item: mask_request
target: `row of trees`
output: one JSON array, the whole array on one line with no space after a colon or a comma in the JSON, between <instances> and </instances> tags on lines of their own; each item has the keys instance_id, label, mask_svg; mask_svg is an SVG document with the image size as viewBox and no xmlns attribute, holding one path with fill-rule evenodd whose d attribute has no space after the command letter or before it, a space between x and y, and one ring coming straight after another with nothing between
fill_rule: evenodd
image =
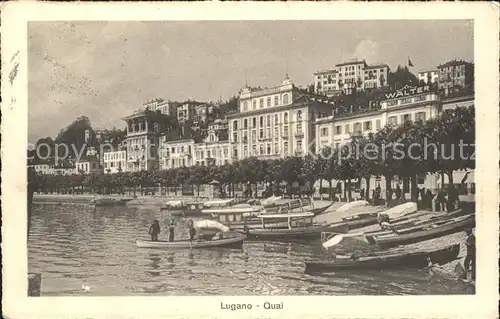
<instances>
[{"instance_id":1,"label":"row of trees","mask_svg":"<svg viewBox=\"0 0 500 319\"><path fill-rule=\"evenodd\" d=\"M105 194L114 193L124 193L126 188L141 193L147 188L169 187L176 195L182 185L191 185L199 192L200 186L215 180L229 189L229 196L234 196L235 185L241 184L252 185L265 182L274 190L279 189L279 185L285 184L287 193L294 193L296 185L312 185L319 180L329 181L330 195L333 188L332 180L342 181L344 185L344 196L351 198L353 181L363 179L368 182L373 176L383 176L386 182L385 189L389 192L393 177L406 178L411 181L412 200L417 198L417 176L437 173L448 176L451 185L453 182L453 171L475 168L474 152L475 134L474 107L445 110L440 116L425 121L407 122L399 126L388 125L378 132L365 135L353 135L350 143L338 148L325 148L315 156L309 155L305 157L289 157L281 159L261 160L257 158L250 158L220 166L205 166L183 167L167 170L132 172L121 172L116 174L76 175L63 176L49 175L37 176L37 190L41 192L65 192L69 193L88 192ZM365 195L368 199L371 191L367 186Z\"/></svg>"}]
</instances>

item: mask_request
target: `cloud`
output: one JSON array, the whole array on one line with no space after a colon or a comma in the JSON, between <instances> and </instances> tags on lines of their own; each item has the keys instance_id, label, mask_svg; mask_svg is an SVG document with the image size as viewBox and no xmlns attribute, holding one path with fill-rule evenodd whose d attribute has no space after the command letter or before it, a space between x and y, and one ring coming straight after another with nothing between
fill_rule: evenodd
<instances>
[{"instance_id":1,"label":"cloud","mask_svg":"<svg viewBox=\"0 0 500 319\"><path fill-rule=\"evenodd\" d=\"M351 58L353 59L357 58L358 59L364 59L370 64L377 62L379 62L380 56L380 47L378 43L370 38L367 38L360 41L355 47L352 54Z\"/></svg>"}]
</instances>

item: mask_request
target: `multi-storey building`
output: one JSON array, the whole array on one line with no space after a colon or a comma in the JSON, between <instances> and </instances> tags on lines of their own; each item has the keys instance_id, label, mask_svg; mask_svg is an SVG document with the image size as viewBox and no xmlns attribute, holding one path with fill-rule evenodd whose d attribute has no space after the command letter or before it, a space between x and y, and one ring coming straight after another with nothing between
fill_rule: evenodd
<instances>
[{"instance_id":1,"label":"multi-storey building","mask_svg":"<svg viewBox=\"0 0 500 319\"><path fill-rule=\"evenodd\" d=\"M152 111L146 109L135 113L125 118L127 125L127 136L126 140L127 152L127 160L126 171L135 171L148 170L158 168L160 139L160 133L169 131L171 124L171 117L163 114Z\"/></svg>"},{"instance_id":2,"label":"multi-storey building","mask_svg":"<svg viewBox=\"0 0 500 319\"><path fill-rule=\"evenodd\" d=\"M158 98L148 101L143 104L144 109L146 109L152 111L159 112L166 115L175 117L177 115L176 111L177 107L179 104L179 102L169 101L164 101L166 100L159 98Z\"/></svg>"},{"instance_id":3,"label":"multi-storey building","mask_svg":"<svg viewBox=\"0 0 500 319\"><path fill-rule=\"evenodd\" d=\"M428 84L433 84L438 82L439 75L437 69L431 69L427 70L423 70L418 72L418 77L419 83Z\"/></svg>"},{"instance_id":4,"label":"multi-storey building","mask_svg":"<svg viewBox=\"0 0 500 319\"><path fill-rule=\"evenodd\" d=\"M334 68L314 73L315 79L314 89L317 94L332 96L342 93L349 94L354 90L358 90L378 88L387 85L387 80L389 71L389 67L385 64L368 65L364 60L354 60L354 61L338 64Z\"/></svg>"},{"instance_id":5,"label":"multi-storey building","mask_svg":"<svg viewBox=\"0 0 500 319\"><path fill-rule=\"evenodd\" d=\"M208 130L207 135L201 143L197 143L194 145L195 153L195 165L222 165L230 163L230 158L229 149L230 147L228 139L227 129L220 128L216 129L213 126Z\"/></svg>"},{"instance_id":6,"label":"multi-storey building","mask_svg":"<svg viewBox=\"0 0 500 319\"><path fill-rule=\"evenodd\" d=\"M127 163L126 150L121 150L117 151L106 152L102 155L104 166L104 173L115 173L122 172L126 171L127 167Z\"/></svg>"},{"instance_id":7,"label":"multi-storey building","mask_svg":"<svg viewBox=\"0 0 500 319\"><path fill-rule=\"evenodd\" d=\"M474 101L473 95L460 98L441 100L433 86L427 86L411 87L407 86L395 92L385 93L386 98L375 108L368 108L356 111L351 111L316 120L317 148L322 150L326 147L338 147L349 142L353 135L375 133L388 124L399 125L407 121L424 121L430 118L438 116L443 110L459 106L466 106L473 105ZM435 189L441 186L439 176L430 175L426 176L419 176L418 181L419 186L431 189ZM369 188L373 190L378 184L384 190L386 185L382 178L371 178ZM465 176L465 172L456 171L454 175L454 181L460 181ZM403 177L402 182L404 191L409 192L409 179ZM360 181L359 187L366 189L365 181ZM473 178L468 178L473 185ZM399 183L395 179L394 184Z\"/></svg>"},{"instance_id":8,"label":"multi-storey building","mask_svg":"<svg viewBox=\"0 0 500 319\"><path fill-rule=\"evenodd\" d=\"M310 149L311 143L315 137L315 131L312 125L315 119L330 115L333 109L331 104L315 101L309 96L294 86L291 80L287 77L280 86L262 89L252 89L247 87L242 90L239 97L239 112L228 115L229 127L230 153L233 160L256 156L266 158L305 155Z\"/></svg>"},{"instance_id":9,"label":"multi-storey building","mask_svg":"<svg viewBox=\"0 0 500 319\"><path fill-rule=\"evenodd\" d=\"M473 63L468 62L461 60L452 60L437 66L438 74L438 87L444 94L448 94L469 87L473 87L474 81L474 67Z\"/></svg>"},{"instance_id":10,"label":"multi-storey building","mask_svg":"<svg viewBox=\"0 0 500 319\"><path fill-rule=\"evenodd\" d=\"M98 174L103 173L103 167L101 166L99 158L96 156L86 156L79 159L76 163L76 172L82 174Z\"/></svg>"},{"instance_id":11,"label":"multi-storey building","mask_svg":"<svg viewBox=\"0 0 500 319\"><path fill-rule=\"evenodd\" d=\"M201 122L205 120L208 114L209 108L207 104L201 102L193 101L189 100L181 103L177 106L177 119L180 124L184 123L188 121L194 122L195 120Z\"/></svg>"}]
</instances>

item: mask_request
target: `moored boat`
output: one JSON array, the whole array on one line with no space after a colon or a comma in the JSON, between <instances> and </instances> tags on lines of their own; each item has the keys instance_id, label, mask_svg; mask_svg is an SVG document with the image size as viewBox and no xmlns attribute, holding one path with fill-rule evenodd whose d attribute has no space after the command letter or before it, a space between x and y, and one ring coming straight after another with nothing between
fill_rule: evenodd
<instances>
[{"instance_id":1,"label":"moored boat","mask_svg":"<svg viewBox=\"0 0 500 319\"><path fill-rule=\"evenodd\" d=\"M180 240L172 242L166 241L156 241L140 240L136 240L137 247L142 248L156 248L179 249L195 249L206 248L221 247L228 248L241 249L243 241L247 238L245 235L235 232L232 236L223 238L222 239L204 240L197 241L197 240L189 241L191 240Z\"/></svg>"},{"instance_id":2,"label":"moored boat","mask_svg":"<svg viewBox=\"0 0 500 319\"><path fill-rule=\"evenodd\" d=\"M449 219L432 220L429 222L407 228L400 229L396 229L389 233L385 234L376 234L366 235L367 242L379 245L381 247L392 247L400 245L410 244L435 238L455 233L467 228L471 228L475 226L475 214L468 214L470 215L461 216Z\"/></svg>"},{"instance_id":3,"label":"moored boat","mask_svg":"<svg viewBox=\"0 0 500 319\"><path fill-rule=\"evenodd\" d=\"M431 251L421 251L407 252L387 253L387 252L375 254L371 256L364 256L356 258L346 257L338 257L334 260L326 261L309 261L305 263L305 272L310 274L315 273L326 273L346 270L350 271L359 270L379 270L399 268L423 268L434 264L443 265L457 259L460 251L460 244L455 244Z\"/></svg>"},{"instance_id":4,"label":"moored boat","mask_svg":"<svg viewBox=\"0 0 500 319\"><path fill-rule=\"evenodd\" d=\"M125 204L129 201L128 199L118 198L112 198L103 197L99 198L95 198L90 201L89 205L96 206L96 207L111 206L120 206L127 205Z\"/></svg>"},{"instance_id":5,"label":"moored boat","mask_svg":"<svg viewBox=\"0 0 500 319\"><path fill-rule=\"evenodd\" d=\"M328 224L317 224L314 220L314 214L310 212L306 212L302 213L270 214L259 215L262 223L259 227L246 227L242 230L249 238L260 239L264 239L281 238L279 239L295 238L320 237L322 232L348 233L348 226L342 223ZM276 226L277 220L283 220L280 224ZM287 227L283 227L282 223L286 223Z\"/></svg>"}]
</instances>

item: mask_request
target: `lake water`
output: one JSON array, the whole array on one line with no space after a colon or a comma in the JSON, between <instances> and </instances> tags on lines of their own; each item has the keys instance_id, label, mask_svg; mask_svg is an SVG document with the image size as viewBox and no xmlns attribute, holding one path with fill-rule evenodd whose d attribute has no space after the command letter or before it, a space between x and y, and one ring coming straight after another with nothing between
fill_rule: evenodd
<instances>
[{"instance_id":1,"label":"lake water","mask_svg":"<svg viewBox=\"0 0 500 319\"><path fill-rule=\"evenodd\" d=\"M66 296L75 295L98 296L176 295L354 295L457 294L466 292L464 285L442 274L423 270L393 270L349 273L345 272L322 276L304 275L304 260L325 259L326 255L321 248L319 239L307 242L283 242L245 241L242 250L221 249L199 250L166 250L137 248L134 241L139 238L148 239L148 228L153 219L159 219L162 226L166 224L168 213L153 208L141 209L126 207L100 208L95 209L84 205L34 205L32 224L28 246L28 272L42 273L42 296ZM455 234L439 240L430 241L424 245L433 246L437 243L463 242L463 234ZM181 220L175 238L188 237ZM89 286L91 291L86 292L82 289L82 284ZM165 235L165 227L162 227L161 240Z\"/></svg>"}]
</instances>

